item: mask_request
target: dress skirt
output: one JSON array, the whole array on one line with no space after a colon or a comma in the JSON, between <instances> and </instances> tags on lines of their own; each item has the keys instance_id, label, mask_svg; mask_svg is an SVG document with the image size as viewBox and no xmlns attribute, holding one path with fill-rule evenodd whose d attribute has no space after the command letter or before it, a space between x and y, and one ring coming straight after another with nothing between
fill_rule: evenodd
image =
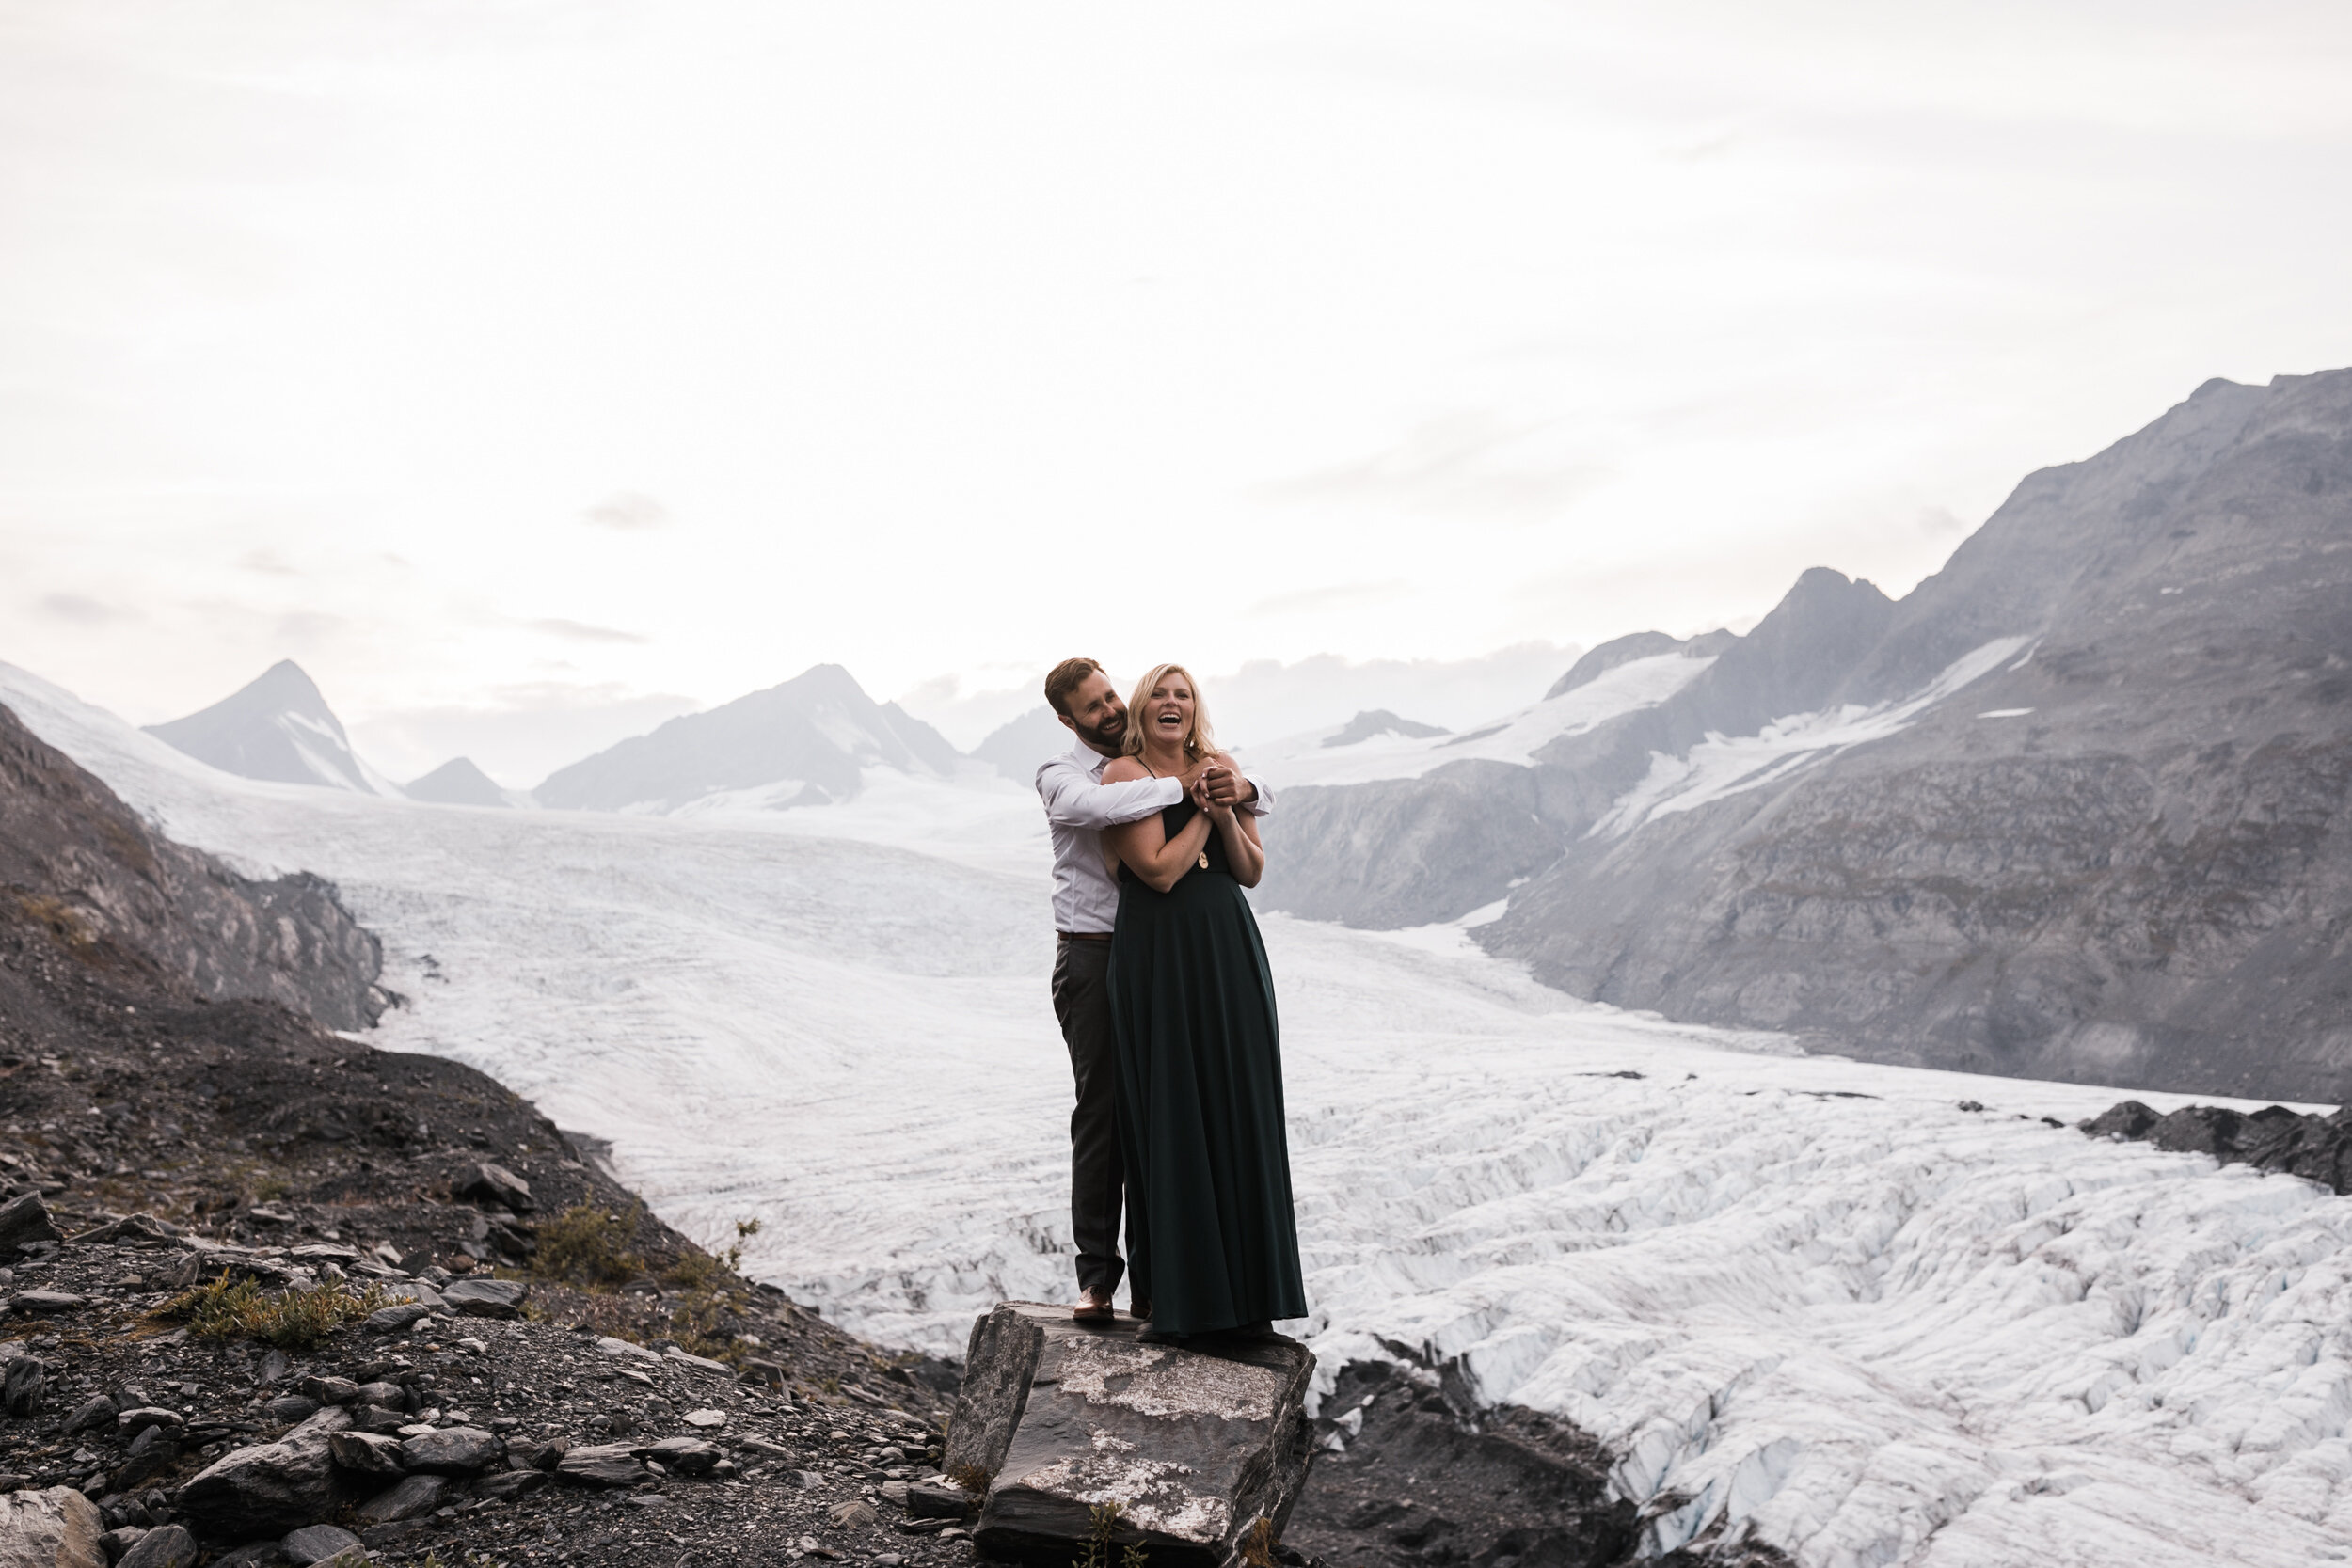
<instances>
[{"instance_id":1,"label":"dress skirt","mask_svg":"<svg viewBox=\"0 0 2352 1568\"><path fill-rule=\"evenodd\" d=\"M1128 1174L1128 1255L1134 1293L1150 1301L1154 1330L1175 1336L1209 1333L1307 1314L1289 1170L1276 1005L1269 964L1250 907L1213 841L1210 868L1191 870L1166 895L1126 877L1109 962L1109 995L1117 1035L1117 1087L1120 1139Z\"/></svg>"}]
</instances>

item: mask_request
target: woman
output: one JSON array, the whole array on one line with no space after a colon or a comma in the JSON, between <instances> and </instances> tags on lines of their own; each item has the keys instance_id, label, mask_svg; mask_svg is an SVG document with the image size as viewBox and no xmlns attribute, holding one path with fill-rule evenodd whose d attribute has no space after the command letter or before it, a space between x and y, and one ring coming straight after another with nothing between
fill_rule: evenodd
<instances>
[{"instance_id":1,"label":"woman","mask_svg":"<svg viewBox=\"0 0 2352 1568\"><path fill-rule=\"evenodd\" d=\"M1196 684L1180 665L1158 666L1135 689L1124 755L1105 767L1104 784L1151 776L1182 778L1188 797L1155 816L1105 832L1121 890L1109 962L1109 997L1118 1037L1118 1092L1121 1143L1128 1177L1128 1257L1134 1293L1152 1307L1146 1338L1168 1338L1233 1330L1259 1331L1307 1313L1293 1213L1273 980L1244 888L1257 884L1266 862L1254 817L1211 800L1202 775L1233 763L1215 749Z\"/></svg>"}]
</instances>

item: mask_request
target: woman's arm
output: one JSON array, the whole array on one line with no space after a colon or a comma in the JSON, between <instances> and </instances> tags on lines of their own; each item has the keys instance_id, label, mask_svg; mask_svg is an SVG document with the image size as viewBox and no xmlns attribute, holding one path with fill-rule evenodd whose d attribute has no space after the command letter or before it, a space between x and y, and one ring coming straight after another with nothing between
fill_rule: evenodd
<instances>
[{"instance_id":1,"label":"woman's arm","mask_svg":"<svg viewBox=\"0 0 2352 1568\"><path fill-rule=\"evenodd\" d=\"M1245 887L1255 887L1262 878L1266 862L1255 816L1233 806L1211 802L1205 791L1196 790L1196 799L1202 806L1198 819L1213 819L1223 843L1232 876ZM1213 760L1231 771L1235 768L1232 759L1219 753Z\"/></svg>"},{"instance_id":2,"label":"woman's arm","mask_svg":"<svg viewBox=\"0 0 2352 1568\"><path fill-rule=\"evenodd\" d=\"M1172 840L1167 836L1161 817L1157 814L1103 832L1104 842L1147 885L1161 893L1167 893L1195 865L1207 842L1211 827L1205 814L1197 814ZM1107 785L1147 776L1140 763L1122 757L1106 766L1102 783Z\"/></svg>"}]
</instances>

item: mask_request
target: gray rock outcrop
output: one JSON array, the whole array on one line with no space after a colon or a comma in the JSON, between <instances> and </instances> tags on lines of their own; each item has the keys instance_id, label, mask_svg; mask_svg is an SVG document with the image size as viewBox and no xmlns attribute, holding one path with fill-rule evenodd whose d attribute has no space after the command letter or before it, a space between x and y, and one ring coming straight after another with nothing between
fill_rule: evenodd
<instances>
[{"instance_id":1,"label":"gray rock outcrop","mask_svg":"<svg viewBox=\"0 0 2352 1568\"><path fill-rule=\"evenodd\" d=\"M18 1491L0 1496L0 1568L107 1568L107 1559L100 1540L105 1529L99 1510L87 1497L72 1488L57 1486L44 1489Z\"/></svg>"},{"instance_id":2,"label":"gray rock outcrop","mask_svg":"<svg viewBox=\"0 0 2352 1568\"><path fill-rule=\"evenodd\" d=\"M349 1429L352 1418L341 1407L328 1407L316 1413L278 1442L234 1449L191 1479L179 1492L178 1507L205 1528L221 1532L283 1531L310 1524L330 1513L338 1497L330 1442L333 1434Z\"/></svg>"},{"instance_id":3,"label":"gray rock outcrop","mask_svg":"<svg viewBox=\"0 0 2352 1568\"><path fill-rule=\"evenodd\" d=\"M278 1001L333 1029L369 1028L390 1001L375 983L381 969L381 944L340 905L334 885L305 872L265 882L239 877L213 858L155 834L97 779L26 730L12 711L0 706L0 888L71 947L96 956L110 942L156 965L208 998L258 997Z\"/></svg>"},{"instance_id":4,"label":"gray rock outcrop","mask_svg":"<svg viewBox=\"0 0 2352 1568\"><path fill-rule=\"evenodd\" d=\"M1303 1345L1274 1336L1201 1342L1187 1348L1138 1342L1133 1323L1077 1324L1067 1307L1008 1302L977 1322L945 1459L950 1475L987 1475L975 1538L987 1553L1061 1567L1091 1539L1120 1547L1136 1544L1160 1568L1223 1568L1254 1532L1278 1541L1306 1478L1310 1437L1302 1403L1314 1363Z\"/></svg>"}]
</instances>

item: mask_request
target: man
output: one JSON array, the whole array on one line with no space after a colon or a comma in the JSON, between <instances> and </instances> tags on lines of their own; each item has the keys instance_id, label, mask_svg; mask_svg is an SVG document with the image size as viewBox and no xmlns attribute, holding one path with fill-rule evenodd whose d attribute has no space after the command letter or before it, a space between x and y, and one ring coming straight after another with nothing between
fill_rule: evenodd
<instances>
[{"instance_id":1,"label":"man","mask_svg":"<svg viewBox=\"0 0 2352 1568\"><path fill-rule=\"evenodd\" d=\"M1077 1098L1072 1119L1072 1217L1081 1297L1073 1315L1083 1322L1112 1318L1114 1293L1125 1268L1118 1245L1124 1181L1116 1121L1114 1029L1107 993L1108 949L1120 901L1119 886L1104 861L1101 831L1145 818L1183 799L1184 789L1175 778L1152 778L1106 786L1100 782L1105 764L1121 753L1128 721L1127 708L1096 660L1073 657L1054 667L1043 686L1049 705L1078 740L1072 752L1042 764L1035 780L1047 815L1055 857L1053 906L1058 939L1052 982L1054 1004L1072 1060ZM1262 816L1271 811L1272 796L1253 781L1214 766L1202 778L1211 798ZM1149 1302L1130 1300L1134 1317L1149 1318Z\"/></svg>"}]
</instances>

